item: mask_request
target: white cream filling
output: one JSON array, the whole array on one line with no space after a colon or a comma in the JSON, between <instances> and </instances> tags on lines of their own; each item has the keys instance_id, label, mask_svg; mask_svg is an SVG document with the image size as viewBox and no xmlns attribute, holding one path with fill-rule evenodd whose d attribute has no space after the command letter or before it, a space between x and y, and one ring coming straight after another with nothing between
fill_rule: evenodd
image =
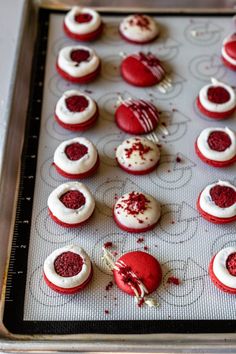
<instances>
[{"instance_id":1,"label":"white cream filling","mask_svg":"<svg viewBox=\"0 0 236 354\"><path fill-rule=\"evenodd\" d=\"M226 286L231 288L236 289L236 276L231 275L228 270L226 266L226 262L228 258L231 254L236 252L236 247L227 247L218 252L215 257L213 263L213 272L217 279Z\"/></svg>"},{"instance_id":2,"label":"white cream filling","mask_svg":"<svg viewBox=\"0 0 236 354\"><path fill-rule=\"evenodd\" d=\"M147 208L143 213L139 213L134 216L134 215L130 214L125 210L126 206L126 204L124 200L129 198L129 193L127 193L117 200L117 201L114 207L114 214L119 222L126 227L131 228L138 229L142 229L152 225L156 223L160 217L161 213L161 211L160 204L151 196L143 193L148 200L150 201Z\"/></svg>"},{"instance_id":3,"label":"white cream filling","mask_svg":"<svg viewBox=\"0 0 236 354\"><path fill-rule=\"evenodd\" d=\"M84 173L88 171L96 164L98 156L97 151L94 145L87 139L83 137L78 137L63 142L59 145L55 151L54 156L54 163L61 169L66 172L70 174L80 174ZM74 143L78 143L83 145L88 148L88 152L82 157L78 160L70 160L67 156L65 152L66 147Z\"/></svg>"},{"instance_id":4,"label":"white cream filling","mask_svg":"<svg viewBox=\"0 0 236 354\"><path fill-rule=\"evenodd\" d=\"M44 273L46 277L50 282L59 287L67 289L71 288L76 287L82 284L89 278L91 271L91 262L86 252L82 248L77 245L70 245L56 250L49 255L46 259L44 263ZM77 275L70 277L63 277L56 273L54 266L55 261L58 256L66 252L72 252L79 255L83 259L83 263L81 271Z\"/></svg>"},{"instance_id":5,"label":"white cream filling","mask_svg":"<svg viewBox=\"0 0 236 354\"><path fill-rule=\"evenodd\" d=\"M92 98L77 90L69 90L64 92L61 98L57 101L55 112L57 116L63 123L68 124L78 124L83 123L89 120L95 113L97 109L95 102ZM88 100L88 105L83 112L72 112L67 108L66 103L66 99L74 95L83 96Z\"/></svg>"},{"instance_id":6,"label":"white cream filling","mask_svg":"<svg viewBox=\"0 0 236 354\"><path fill-rule=\"evenodd\" d=\"M211 112L215 112L220 113L229 111L234 108L235 108L236 104L236 96L234 90L230 86L218 81L219 80L213 79L212 78L212 83L203 87L200 91L199 96L199 98L200 102L205 109ZM219 86L224 88L229 92L230 98L228 102L222 103L221 104L217 103L210 102L207 95L208 89L213 86Z\"/></svg>"},{"instance_id":7,"label":"white cream filling","mask_svg":"<svg viewBox=\"0 0 236 354\"><path fill-rule=\"evenodd\" d=\"M93 9L76 6L75 6L66 14L65 19L65 24L69 31L75 34L87 34L96 31L100 26L102 21L100 15L94 10ZM86 23L79 23L75 21L75 16L79 14L90 14L92 17L91 21Z\"/></svg>"},{"instance_id":8,"label":"white cream filling","mask_svg":"<svg viewBox=\"0 0 236 354\"><path fill-rule=\"evenodd\" d=\"M119 163L126 168L133 171L141 171L149 169L155 165L156 165L160 158L160 152L156 144L145 138L141 137L132 137L125 140L122 144L117 147L116 153L116 157ZM133 144L140 142L145 146L150 148L152 150L142 156L138 151L132 151L129 158L127 155L127 150L130 149L132 150Z\"/></svg>"},{"instance_id":9,"label":"white cream filling","mask_svg":"<svg viewBox=\"0 0 236 354\"><path fill-rule=\"evenodd\" d=\"M236 154L236 139L235 132L226 127L224 128L207 128L202 131L197 140L197 144L198 148L203 155L207 158L214 161L227 161L232 159ZM216 131L220 131L224 132L229 136L231 141L231 145L224 151L221 152L219 151L212 150L208 144L208 139L211 133Z\"/></svg>"},{"instance_id":10,"label":"white cream filling","mask_svg":"<svg viewBox=\"0 0 236 354\"><path fill-rule=\"evenodd\" d=\"M119 28L121 33L126 37L131 40L137 41L139 42L151 40L152 38L156 37L159 32L159 29L155 20L150 17L146 15L141 15L144 17L148 19L149 21L149 29L146 29L137 25L131 24L128 22L131 20L135 21L135 17L136 16L132 15L127 17L120 23L120 27Z\"/></svg>"},{"instance_id":11,"label":"white cream filling","mask_svg":"<svg viewBox=\"0 0 236 354\"><path fill-rule=\"evenodd\" d=\"M199 205L200 203L200 208L207 213L213 216L220 218L228 218L236 216L236 204L235 202L232 206L225 208L221 208L215 204L213 200L211 199L210 192L211 188L212 188L217 185L223 186L230 187L236 191L236 187L226 181L219 181L217 182L207 186L202 192L200 196Z\"/></svg>"},{"instance_id":12,"label":"white cream filling","mask_svg":"<svg viewBox=\"0 0 236 354\"><path fill-rule=\"evenodd\" d=\"M60 69L61 69L68 74L73 77L82 77L87 75L95 71L98 67L100 63L100 61L94 50L84 46L78 45L76 46L68 46L61 49L58 56L58 65ZM90 56L87 61L83 61L78 64L78 63L72 60L70 55L72 51L78 50L79 49L87 50L90 54Z\"/></svg>"},{"instance_id":13,"label":"white cream filling","mask_svg":"<svg viewBox=\"0 0 236 354\"><path fill-rule=\"evenodd\" d=\"M93 197L88 188L84 184L77 182L68 182L58 186L57 188L53 190L49 196L48 201L48 207L54 216L61 221L68 224L74 224L81 223L89 218L92 214L94 210L95 206L95 202ZM84 195L85 199L85 204L80 207L81 208L76 209L72 209L68 208L60 201L60 197L64 194L71 190L78 190Z\"/></svg>"}]
</instances>

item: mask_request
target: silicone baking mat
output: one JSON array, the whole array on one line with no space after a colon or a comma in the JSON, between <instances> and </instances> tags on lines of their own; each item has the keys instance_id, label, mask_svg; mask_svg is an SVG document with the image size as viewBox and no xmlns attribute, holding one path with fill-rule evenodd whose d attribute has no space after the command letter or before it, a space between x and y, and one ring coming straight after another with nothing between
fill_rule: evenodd
<instances>
[{"instance_id":1,"label":"silicone baking mat","mask_svg":"<svg viewBox=\"0 0 236 354\"><path fill-rule=\"evenodd\" d=\"M100 40L87 44L96 50L102 61L102 73L96 81L87 85L74 85L65 81L56 73L55 66L58 51L64 46L76 43L64 36L62 28L64 14L52 13L41 15L36 63L34 69L31 100L23 161L20 192L8 282L4 321L11 330L22 333L81 333L85 332L112 333L187 332L235 332L236 313L235 296L219 292L208 277L208 265L212 256L223 247L236 244L235 225L213 225L202 219L196 210L196 202L199 192L208 184L223 178L235 183L235 167L215 169L203 164L194 154L194 141L202 129L211 126L227 126L236 130L235 117L222 122L214 122L205 118L196 110L195 99L201 87L213 77L235 85L235 74L222 65L220 58L221 41L232 29L232 19L227 16L155 16L161 28L160 36L154 43L143 46L127 44L118 35L118 25L122 17L110 14L104 14L105 30ZM51 191L66 180L58 175L52 165L54 151L60 142L76 136L87 136L97 147L102 163L96 175L83 181L90 189L96 200L95 214L87 225L77 229L68 230L57 225L50 219L47 209L47 198ZM169 134L165 137L159 128L156 132L161 144L161 162L155 172L145 176L132 176L119 169L114 159L114 148L129 136L120 131L114 122L115 105L120 94L123 98L134 97L151 100L161 112L161 121L165 124ZM163 271L163 282L153 295L159 303L158 308L138 307L133 298L119 291L116 286L107 286L113 279L101 261L102 247L108 240L114 244L112 249L118 256L131 250L145 250L152 254L160 261ZM94 265L94 279L85 290L77 295L68 296L56 294L46 286L42 277L42 267L46 256L56 249L72 243L80 244L91 257ZM116 197L133 190L143 191L156 197L161 203L162 214L159 224L153 231L137 235L121 231L113 221L111 209ZM172 79L173 87L164 95L157 87L135 88L124 82L119 72L122 55L139 51L152 51L162 60ZM53 117L55 104L64 91L73 88L77 88L90 95L98 102L100 113L99 120L95 127L83 133L72 133L59 127ZM176 277L181 281L179 286L167 283L170 276ZM36 176L34 171L37 162Z\"/></svg>"}]
</instances>

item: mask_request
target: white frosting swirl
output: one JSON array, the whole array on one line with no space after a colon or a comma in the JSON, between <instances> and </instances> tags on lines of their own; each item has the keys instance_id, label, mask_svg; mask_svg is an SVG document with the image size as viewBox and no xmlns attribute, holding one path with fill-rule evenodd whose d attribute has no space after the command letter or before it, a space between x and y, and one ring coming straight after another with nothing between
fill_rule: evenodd
<instances>
[{"instance_id":1,"label":"white frosting swirl","mask_svg":"<svg viewBox=\"0 0 236 354\"><path fill-rule=\"evenodd\" d=\"M228 257L232 254L236 252L236 247L227 247L218 252L215 257L213 263L213 272L216 277L220 282L226 286L231 288L236 289L236 276L231 275L226 266L226 264Z\"/></svg>"},{"instance_id":2,"label":"white frosting swirl","mask_svg":"<svg viewBox=\"0 0 236 354\"><path fill-rule=\"evenodd\" d=\"M222 208L216 205L212 199L210 193L210 191L213 187L218 185L223 186L229 187L236 191L236 187L226 181L219 181L217 182L207 186L201 193L199 201L200 207L202 210L211 215L220 218L230 218L236 216L236 203L235 203L231 206L226 208Z\"/></svg>"},{"instance_id":3,"label":"white frosting swirl","mask_svg":"<svg viewBox=\"0 0 236 354\"><path fill-rule=\"evenodd\" d=\"M44 273L47 279L52 283L57 286L62 288L67 289L73 288L82 285L89 277L91 272L91 268L92 268L90 259L86 252L82 248L77 245L70 245L56 250L49 255L46 259L44 263ZM66 252L71 252L79 255L83 259L83 263L81 271L77 275L69 277L63 277L56 273L54 265L56 258Z\"/></svg>"},{"instance_id":4,"label":"white frosting swirl","mask_svg":"<svg viewBox=\"0 0 236 354\"><path fill-rule=\"evenodd\" d=\"M124 195L118 199L114 207L114 214L117 220L124 226L128 228L138 229L142 229L150 226L154 224L159 220L161 212L160 204L151 196L147 194L136 192L131 192L137 194L143 194L149 202L146 209L142 212L138 212L134 215L125 210L127 206L125 200L129 199L130 193Z\"/></svg>"},{"instance_id":5,"label":"white frosting swirl","mask_svg":"<svg viewBox=\"0 0 236 354\"><path fill-rule=\"evenodd\" d=\"M73 77L82 77L90 74L94 72L98 67L100 63L100 61L94 50L90 48L84 46L78 45L74 46L68 46L61 49L58 56L58 65L60 69L61 69L68 74ZM88 60L80 62L79 64L71 59L71 52L72 52L80 49L85 50L89 52L90 54Z\"/></svg>"},{"instance_id":6,"label":"white frosting swirl","mask_svg":"<svg viewBox=\"0 0 236 354\"><path fill-rule=\"evenodd\" d=\"M226 42L227 43L231 41L232 40L230 40L232 36L231 34L230 36L228 36L224 39L221 51L221 53L224 59L226 59L226 61L227 61L231 64L236 66L236 59L234 59L228 55L228 54L225 49Z\"/></svg>"},{"instance_id":7,"label":"white frosting swirl","mask_svg":"<svg viewBox=\"0 0 236 354\"><path fill-rule=\"evenodd\" d=\"M208 159L215 161L226 161L230 160L234 157L236 156L236 139L235 132L226 127L224 128L207 128L202 131L197 140L197 146L201 153ZM211 133L216 132L214 131L218 131L226 133L229 137L231 141L231 145L226 149L224 151L220 151L212 150L209 145L208 143L208 139Z\"/></svg>"},{"instance_id":8,"label":"white frosting swirl","mask_svg":"<svg viewBox=\"0 0 236 354\"><path fill-rule=\"evenodd\" d=\"M93 9L76 6L75 6L66 14L64 22L69 31L75 34L82 34L82 35L90 33L96 31L100 26L102 22L101 19L100 15L94 10ZM78 14L88 14L92 16L91 20L89 22L83 23L78 23L75 19L76 15L80 15Z\"/></svg>"},{"instance_id":9,"label":"white frosting swirl","mask_svg":"<svg viewBox=\"0 0 236 354\"><path fill-rule=\"evenodd\" d=\"M229 111L234 108L235 108L236 104L236 96L234 90L228 85L217 80L212 78L212 83L203 87L200 91L199 94L199 98L200 102L205 109L211 112L216 112L220 113ZM222 87L227 90L230 96L230 100L224 103L216 103L209 101L207 93L209 88L214 86L218 86Z\"/></svg>"},{"instance_id":10,"label":"white frosting swirl","mask_svg":"<svg viewBox=\"0 0 236 354\"><path fill-rule=\"evenodd\" d=\"M73 225L74 224L81 223L89 218L92 214L94 210L95 206L95 202L93 197L88 188L84 184L77 182L68 182L63 184L62 184L52 191L48 199L48 207L54 216L62 222ZM72 209L68 208L60 201L60 197L67 192L73 190L77 190L83 194L85 198L85 204L80 207L81 208L76 209Z\"/></svg>"},{"instance_id":11,"label":"white frosting swirl","mask_svg":"<svg viewBox=\"0 0 236 354\"><path fill-rule=\"evenodd\" d=\"M90 170L97 162L98 154L96 149L92 142L87 139L83 137L78 137L65 141L60 144L55 151L54 156L54 162L59 168L67 173L72 174L81 174L86 172ZM78 160L70 160L67 156L65 152L66 147L74 143L78 143L86 146L88 150L87 153Z\"/></svg>"},{"instance_id":12,"label":"white frosting swirl","mask_svg":"<svg viewBox=\"0 0 236 354\"><path fill-rule=\"evenodd\" d=\"M125 166L123 167L132 171L143 171L151 168L156 165L160 158L160 153L159 149L156 144L147 139L143 137L131 137L122 142L122 144L117 147L116 153L116 157L120 165ZM146 153L142 155L139 151L134 149L134 148L137 143L141 143L145 147L152 149ZM130 150L130 154L126 155L128 150Z\"/></svg>"},{"instance_id":13,"label":"white frosting swirl","mask_svg":"<svg viewBox=\"0 0 236 354\"><path fill-rule=\"evenodd\" d=\"M148 28L142 27L137 24L137 23L139 19L139 15L131 15L125 18L124 18L119 27L121 33L131 41L144 42L151 40L157 36L159 32L159 30L157 24L155 20L149 16L145 15L141 15L141 16L149 21L148 26Z\"/></svg>"},{"instance_id":14,"label":"white frosting swirl","mask_svg":"<svg viewBox=\"0 0 236 354\"><path fill-rule=\"evenodd\" d=\"M83 123L89 120L96 113L97 109L95 102L92 98L77 90L69 90L64 92L61 98L57 101L55 112L57 116L63 123L68 124L78 124ZM83 111L79 112L73 112L68 109L66 103L66 99L72 96L83 96L87 99L88 103L88 105Z\"/></svg>"}]
</instances>

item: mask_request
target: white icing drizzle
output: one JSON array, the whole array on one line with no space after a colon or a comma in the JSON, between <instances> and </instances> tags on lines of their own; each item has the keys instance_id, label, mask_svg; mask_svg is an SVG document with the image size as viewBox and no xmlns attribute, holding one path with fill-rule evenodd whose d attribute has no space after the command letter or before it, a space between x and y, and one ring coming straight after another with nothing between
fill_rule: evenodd
<instances>
[{"instance_id":1,"label":"white icing drizzle","mask_svg":"<svg viewBox=\"0 0 236 354\"><path fill-rule=\"evenodd\" d=\"M69 31L75 34L80 34L82 35L90 33L96 31L100 26L102 21L100 15L94 10L93 9L76 6L75 6L66 14L65 19L65 24ZM75 21L75 16L81 14L88 14L92 16L92 17L91 21L83 23L79 23Z\"/></svg>"},{"instance_id":2,"label":"white icing drizzle","mask_svg":"<svg viewBox=\"0 0 236 354\"><path fill-rule=\"evenodd\" d=\"M133 54L132 57L141 62L152 74L157 80L159 82L163 79L166 74L165 70L164 69L159 61L154 55L150 53L146 54L142 53L137 53L139 54ZM151 66L148 62L148 60L158 60L159 63L154 66ZM143 59L146 58L147 60Z\"/></svg>"},{"instance_id":3,"label":"white icing drizzle","mask_svg":"<svg viewBox=\"0 0 236 354\"><path fill-rule=\"evenodd\" d=\"M201 153L207 158L214 161L227 161L232 159L236 154L236 139L235 132L226 127L224 128L207 128L202 131L197 140L197 146ZM223 151L216 151L211 149L208 143L208 139L211 133L216 132L218 131L223 132L224 132L228 135L231 141L231 145L226 149Z\"/></svg>"},{"instance_id":4,"label":"white icing drizzle","mask_svg":"<svg viewBox=\"0 0 236 354\"><path fill-rule=\"evenodd\" d=\"M234 90L228 85L222 82L221 82L214 78L211 79L212 83L210 84L205 86L200 90L199 95L199 99L203 107L207 110L211 112L216 112L220 113L229 111L236 107L236 96ZM227 90L230 96L230 100L224 103L216 103L209 101L208 96L208 89L213 86L217 86L222 87L226 90Z\"/></svg>"},{"instance_id":5,"label":"white icing drizzle","mask_svg":"<svg viewBox=\"0 0 236 354\"><path fill-rule=\"evenodd\" d=\"M225 49L225 45L230 42L235 41L236 41L236 37L235 34L229 36L224 39L223 44L221 51L222 56L231 64L236 66L236 59L234 59L228 55L228 54Z\"/></svg>"},{"instance_id":6,"label":"white icing drizzle","mask_svg":"<svg viewBox=\"0 0 236 354\"><path fill-rule=\"evenodd\" d=\"M226 263L228 258L231 254L236 253L236 247L227 247L218 252L215 257L213 263L213 272L216 277L222 283L226 286L230 287L231 288L236 289L236 276L231 275L226 266Z\"/></svg>"},{"instance_id":7,"label":"white icing drizzle","mask_svg":"<svg viewBox=\"0 0 236 354\"><path fill-rule=\"evenodd\" d=\"M155 307L159 306L156 300L152 298L146 298L145 295L149 293L146 287L145 286L133 271L129 270L129 275L135 278L137 288L132 285L134 284L128 283L127 283L133 291L135 295L135 300L138 304L143 301L146 304L150 307ZM119 260L115 262L111 253L104 247L103 248L103 254L102 259L105 263L109 270L113 271L114 270L118 271L118 272L122 270L122 268L126 268L127 266L123 261L119 261Z\"/></svg>"},{"instance_id":8,"label":"white icing drizzle","mask_svg":"<svg viewBox=\"0 0 236 354\"><path fill-rule=\"evenodd\" d=\"M207 186L201 193L199 203L202 210L211 215L220 218L228 218L236 216L236 203L235 203L231 206L226 208L222 208L216 205L212 199L210 195L210 191L213 187L218 185L223 186L229 187L236 191L236 187L230 183L226 181L220 181L220 180L218 182Z\"/></svg>"},{"instance_id":9,"label":"white icing drizzle","mask_svg":"<svg viewBox=\"0 0 236 354\"><path fill-rule=\"evenodd\" d=\"M131 15L125 18L124 18L119 27L120 32L124 35L127 39L139 42L145 42L150 40L154 38L158 35L159 31L157 24L155 20L149 16L145 15L142 15L143 18L148 20L149 24L148 25L148 29L144 27L140 27L137 23L140 19L139 15Z\"/></svg>"}]
</instances>

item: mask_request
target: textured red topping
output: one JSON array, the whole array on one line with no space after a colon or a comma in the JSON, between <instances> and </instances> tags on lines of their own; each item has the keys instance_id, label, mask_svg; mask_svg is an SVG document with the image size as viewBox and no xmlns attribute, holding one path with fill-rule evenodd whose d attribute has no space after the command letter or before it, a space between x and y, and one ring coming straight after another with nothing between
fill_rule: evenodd
<instances>
[{"instance_id":1,"label":"textured red topping","mask_svg":"<svg viewBox=\"0 0 236 354\"><path fill-rule=\"evenodd\" d=\"M71 277L76 275L80 273L81 270L84 263L82 258L81 256L70 251L62 253L58 256L54 262L54 268L57 274L63 277Z\"/></svg>"},{"instance_id":2,"label":"textured red topping","mask_svg":"<svg viewBox=\"0 0 236 354\"><path fill-rule=\"evenodd\" d=\"M65 150L65 153L69 160L75 161L80 159L85 155L87 154L88 150L88 149L85 145L78 143L74 143L69 145L68 145Z\"/></svg>"},{"instance_id":3,"label":"textured red topping","mask_svg":"<svg viewBox=\"0 0 236 354\"><path fill-rule=\"evenodd\" d=\"M150 53L144 54L146 53L140 52L139 53L139 57L141 62L145 62L148 66L154 67L161 66L160 61L159 59L152 54Z\"/></svg>"},{"instance_id":4,"label":"textured red topping","mask_svg":"<svg viewBox=\"0 0 236 354\"><path fill-rule=\"evenodd\" d=\"M74 112L82 112L88 107L89 103L85 96L79 95L73 95L75 96L71 96L65 99L66 107L67 107L69 111Z\"/></svg>"},{"instance_id":5,"label":"textured red topping","mask_svg":"<svg viewBox=\"0 0 236 354\"><path fill-rule=\"evenodd\" d=\"M77 14L74 18L77 23L87 23L91 21L93 17L91 14L87 13L79 13L81 14Z\"/></svg>"},{"instance_id":6,"label":"textured red topping","mask_svg":"<svg viewBox=\"0 0 236 354\"><path fill-rule=\"evenodd\" d=\"M76 190L72 190L67 192L60 197L60 200L67 208L72 209L78 209L85 204L86 200L83 194L80 192Z\"/></svg>"},{"instance_id":7,"label":"textured red topping","mask_svg":"<svg viewBox=\"0 0 236 354\"><path fill-rule=\"evenodd\" d=\"M234 189L230 187L226 186L217 185L213 187L212 187L210 191L210 195L215 204L221 208L226 208L232 206L235 202L236 204L236 193Z\"/></svg>"},{"instance_id":8,"label":"textured red topping","mask_svg":"<svg viewBox=\"0 0 236 354\"><path fill-rule=\"evenodd\" d=\"M142 160L146 160L144 156L146 154L153 150L151 147L145 145L139 141L137 142L135 142L130 148L126 148L125 150L125 154L127 158L130 158L133 152L138 152Z\"/></svg>"},{"instance_id":9,"label":"textured red topping","mask_svg":"<svg viewBox=\"0 0 236 354\"><path fill-rule=\"evenodd\" d=\"M232 276L236 276L236 252L235 252L231 254L230 254L226 261L226 266L229 272Z\"/></svg>"},{"instance_id":10,"label":"textured red topping","mask_svg":"<svg viewBox=\"0 0 236 354\"><path fill-rule=\"evenodd\" d=\"M144 242L144 238L141 237L137 239L137 243L141 243Z\"/></svg>"},{"instance_id":11,"label":"textured red topping","mask_svg":"<svg viewBox=\"0 0 236 354\"><path fill-rule=\"evenodd\" d=\"M137 26L141 28L141 30L145 29L146 30L151 30L149 26L150 24L150 22L148 18L143 15L138 14L133 16L133 19L129 20L129 24L132 26Z\"/></svg>"},{"instance_id":12,"label":"textured red topping","mask_svg":"<svg viewBox=\"0 0 236 354\"><path fill-rule=\"evenodd\" d=\"M122 199L122 205L118 203L116 206L116 209L121 207L122 208L126 211L127 211L127 214L136 215L140 214L139 213L143 214L148 208L149 206L150 200L148 200L144 194L135 192L130 192L127 199Z\"/></svg>"},{"instance_id":13,"label":"textured red topping","mask_svg":"<svg viewBox=\"0 0 236 354\"><path fill-rule=\"evenodd\" d=\"M215 131L211 133L210 134L207 141L211 149L217 151L221 152L226 150L231 144L232 143L230 138L228 134L222 131Z\"/></svg>"},{"instance_id":14,"label":"textured red topping","mask_svg":"<svg viewBox=\"0 0 236 354\"><path fill-rule=\"evenodd\" d=\"M110 281L105 288L106 291L112 290L111 289L113 286L114 285L112 281Z\"/></svg>"},{"instance_id":15,"label":"textured red topping","mask_svg":"<svg viewBox=\"0 0 236 354\"><path fill-rule=\"evenodd\" d=\"M173 276L169 276L171 277L168 277L167 282L169 284L180 285L180 280L177 278Z\"/></svg>"},{"instance_id":16,"label":"textured red topping","mask_svg":"<svg viewBox=\"0 0 236 354\"><path fill-rule=\"evenodd\" d=\"M82 49L76 49L71 52L70 56L73 61L78 63L78 64L82 62L87 60L90 56L90 52L86 50Z\"/></svg>"},{"instance_id":17,"label":"textured red topping","mask_svg":"<svg viewBox=\"0 0 236 354\"><path fill-rule=\"evenodd\" d=\"M209 88L207 92L207 96L209 101L214 103L221 104L228 102L230 98L230 94L229 93L224 87L220 86L213 86Z\"/></svg>"},{"instance_id":18,"label":"textured red topping","mask_svg":"<svg viewBox=\"0 0 236 354\"><path fill-rule=\"evenodd\" d=\"M182 161L180 157L176 157L176 162L179 163Z\"/></svg>"},{"instance_id":19,"label":"textured red topping","mask_svg":"<svg viewBox=\"0 0 236 354\"><path fill-rule=\"evenodd\" d=\"M105 243L104 243L103 247L105 248L109 248L113 246L113 243L109 241Z\"/></svg>"}]
</instances>

